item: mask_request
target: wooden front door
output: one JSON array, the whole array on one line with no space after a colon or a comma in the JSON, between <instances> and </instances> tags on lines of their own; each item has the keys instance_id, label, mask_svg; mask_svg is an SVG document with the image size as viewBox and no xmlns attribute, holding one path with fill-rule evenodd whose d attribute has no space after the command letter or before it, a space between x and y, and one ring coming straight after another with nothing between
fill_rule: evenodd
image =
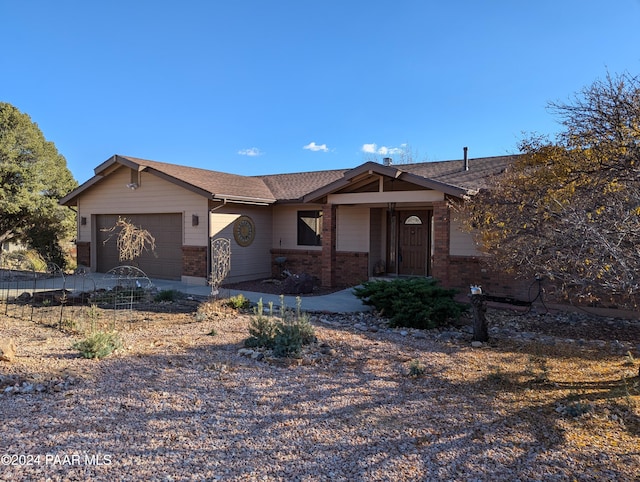
<instances>
[{"instance_id":1,"label":"wooden front door","mask_svg":"<svg viewBox=\"0 0 640 482\"><path fill-rule=\"evenodd\" d=\"M418 210L414 211L398 211L399 236L398 249L398 275L405 275L424 276L429 275L429 267L430 247L429 243L430 221L429 211L425 210Z\"/></svg>"}]
</instances>

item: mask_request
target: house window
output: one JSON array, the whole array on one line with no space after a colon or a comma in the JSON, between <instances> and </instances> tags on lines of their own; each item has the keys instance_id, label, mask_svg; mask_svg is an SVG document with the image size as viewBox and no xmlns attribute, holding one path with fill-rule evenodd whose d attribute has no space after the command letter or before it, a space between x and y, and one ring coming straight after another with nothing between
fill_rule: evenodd
<instances>
[{"instance_id":1,"label":"house window","mask_svg":"<svg viewBox=\"0 0 640 482\"><path fill-rule=\"evenodd\" d=\"M414 215L410 215L405 221L404 224L407 225L420 225L422 224L422 220L418 216Z\"/></svg>"},{"instance_id":2,"label":"house window","mask_svg":"<svg viewBox=\"0 0 640 482\"><path fill-rule=\"evenodd\" d=\"M316 210L314 211L298 211L297 216L297 237L298 245L309 246L322 246L322 211Z\"/></svg>"}]
</instances>

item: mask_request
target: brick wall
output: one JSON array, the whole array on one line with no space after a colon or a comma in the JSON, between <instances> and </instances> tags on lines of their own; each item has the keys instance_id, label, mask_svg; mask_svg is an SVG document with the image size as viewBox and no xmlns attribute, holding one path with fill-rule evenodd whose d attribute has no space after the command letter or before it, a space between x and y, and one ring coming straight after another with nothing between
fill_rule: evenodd
<instances>
[{"instance_id":1,"label":"brick wall","mask_svg":"<svg viewBox=\"0 0 640 482\"><path fill-rule=\"evenodd\" d=\"M438 276L434 275L444 286L459 289L464 293L468 292L471 285L480 285L485 293L494 296L512 298L523 301L528 301L536 295L537 288L531 284L536 280L518 280L509 275L491 270L480 258L468 256L447 256L442 258L442 267Z\"/></svg>"},{"instance_id":2,"label":"brick wall","mask_svg":"<svg viewBox=\"0 0 640 482\"><path fill-rule=\"evenodd\" d=\"M90 267L91 265L91 242L76 242L77 258L77 262L78 266L83 265L81 266Z\"/></svg>"},{"instance_id":3,"label":"brick wall","mask_svg":"<svg viewBox=\"0 0 640 482\"><path fill-rule=\"evenodd\" d=\"M433 219L434 227L432 272L433 277L441 281L444 286L457 288L464 292L468 292L470 285L480 285L485 293L495 296L508 297L526 301L536 294L528 292L531 285L531 280L516 280L512 277L504 273L499 273L492 270L484 263L480 257L468 256L453 256L449 255L450 243L450 223L451 213L446 201L434 203Z\"/></svg>"},{"instance_id":4,"label":"brick wall","mask_svg":"<svg viewBox=\"0 0 640 482\"><path fill-rule=\"evenodd\" d=\"M321 280L322 272L322 251L312 250L271 249L272 275L275 278L279 278L283 268L275 262L275 258L283 256L287 258L285 266L292 274L298 274L307 273ZM367 280L369 276L369 257L367 252L336 252L333 277L334 282L333 287L344 287L353 286Z\"/></svg>"},{"instance_id":5,"label":"brick wall","mask_svg":"<svg viewBox=\"0 0 640 482\"><path fill-rule=\"evenodd\" d=\"M321 285L327 287L332 287L336 286L335 274L336 274L336 229L336 206L332 204L323 205L322 251L322 257L321 264L322 268L321 275Z\"/></svg>"},{"instance_id":6,"label":"brick wall","mask_svg":"<svg viewBox=\"0 0 640 482\"><path fill-rule=\"evenodd\" d=\"M367 252L337 252L336 257L334 287L347 287L354 286L368 280L369 276L369 257Z\"/></svg>"},{"instance_id":7,"label":"brick wall","mask_svg":"<svg viewBox=\"0 0 640 482\"><path fill-rule=\"evenodd\" d=\"M202 277L206 278L208 276L207 263L207 246L182 246L182 275L185 276Z\"/></svg>"},{"instance_id":8,"label":"brick wall","mask_svg":"<svg viewBox=\"0 0 640 482\"><path fill-rule=\"evenodd\" d=\"M432 241L433 247L432 273L433 277L441 281L443 285L450 286L449 281L449 255L450 233L450 212L448 207L446 201L434 203L433 210L433 229L434 237Z\"/></svg>"},{"instance_id":9,"label":"brick wall","mask_svg":"<svg viewBox=\"0 0 640 482\"><path fill-rule=\"evenodd\" d=\"M275 259L279 257L287 257L285 267L292 273L297 274L306 273L311 275L320 279L322 272L322 267L321 262L322 252L318 250L303 250L281 249L271 249L271 257L272 277L279 278L283 269L284 268L276 263Z\"/></svg>"}]
</instances>

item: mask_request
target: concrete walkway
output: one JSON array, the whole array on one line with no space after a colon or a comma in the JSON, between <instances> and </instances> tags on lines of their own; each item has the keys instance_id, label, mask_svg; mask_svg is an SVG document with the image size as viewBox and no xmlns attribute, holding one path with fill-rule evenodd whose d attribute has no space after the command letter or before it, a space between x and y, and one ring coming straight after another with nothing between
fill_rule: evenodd
<instances>
[{"instance_id":1,"label":"concrete walkway","mask_svg":"<svg viewBox=\"0 0 640 482\"><path fill-rule=\"evenodd\" d=\"M319 296L302 296L301 310L311 312L346 313L370 311L371 307L363 304L353 293L351 287L331 294ZM174 289L189 295L201 298L208 298L211 294L211 287L184 284L176 281L152 279L152 283L161 291ZM271 301L278 308L281 303L280 295L227 289L221 288L218 297L227 298L242 294L254 304L261 299L266 308ZM285 305L289 308L296 308L296 295L285 295L284 299Z\"/></svg>"},{"instance_id":2,"label":"concrete walkway","mask_svg":"<svg viewBox=\"0 0 640 482\"><path fill-rule=\"evenodd\" d=\"M2 282L0 289L0 296L18 296L24 292L59 290L64 288L73 291L91 291L113 285L113 278L106 277L100 273L87 273L83 275L74 275L63 277L57 277L47 276L35 279L28 277L18 280L10 279ZM353 293L351 288L334 293L320 296L302 296L301 310L312 312L347 313L370 311L371 307L364 305ZM158 291L175 290L202 299L211 298L211 287L207 286L187 284L172 280L148 279ZM278 308L281 303L280 295L226 289L222 287L218 297L227 298L240 294L248 298L254 306L261 298L265 307L271 302ZM296 296L287 295L284 299L285 306L296 309ZM141 286L146 282L142 280Z\"/></svg>"}]
</instances>

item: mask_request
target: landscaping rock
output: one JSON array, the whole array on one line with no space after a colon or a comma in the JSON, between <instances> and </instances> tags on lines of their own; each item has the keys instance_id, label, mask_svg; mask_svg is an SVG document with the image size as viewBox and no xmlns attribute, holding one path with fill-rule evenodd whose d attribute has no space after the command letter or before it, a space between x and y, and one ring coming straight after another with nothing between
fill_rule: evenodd
<instances>
[{"instance_id":1,"label":"landscaping rock","mask_svg":"<svg viewBox=\"0 0 640 482\"><path fill-rule=\"evenodd\" d=\"M282 284L282 289L283 293L288 294L308 294L313 292L315 281L314 277L306 273L303 273L299 275L293 275L286 278Z\"/></svg>"},{"instance_id":2,"label":"landscaping rock","mask_svg":"<svg viewBox=\"0 0 640 482\"><path fill-rule=\"evenodd\" d=\"M14 341L11 339L4 340L0 340L0 361L5 361L10 363L15 361L16 353L16 347Z\"/></svg>"},{"instance_id":3,"label":"landscaping rock","mask_svg":"<svg viewBox=\"0 0 640 482\"><path fill-rule=\"evenodd\" d=\"M29 302L31 299L31 294L27 292L23 292L23 293L16 297L16 301L24 303Z\"/></svg>"}]
</instances>

